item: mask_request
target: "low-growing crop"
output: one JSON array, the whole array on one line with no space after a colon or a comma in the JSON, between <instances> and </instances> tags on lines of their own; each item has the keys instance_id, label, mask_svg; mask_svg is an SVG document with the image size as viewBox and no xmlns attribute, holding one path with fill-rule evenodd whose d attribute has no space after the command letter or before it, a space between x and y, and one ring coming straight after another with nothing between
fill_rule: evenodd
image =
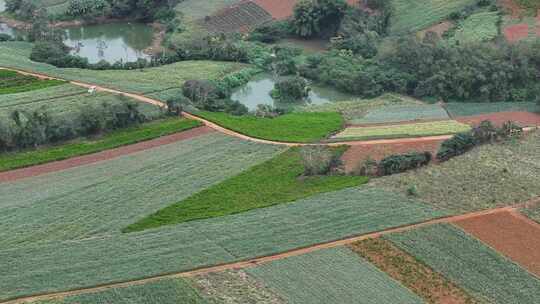
<instances>
[{"instance_id":1,"label":"low-growing crop","mask_svg":"<svg viewBox=\"0 0 540 304\"><path fill-rule=\"evenodd\" d=\"M439 105L421 105L395 105L379 107L369 111L364 118L356 119L351 123L363 124L378 123L385 123L420 120L444 120L449 118L445 110Z\"/></svg>"},{"instance_id":2,"label":"low-growing crop","mask_svg":"<svg viewBox=\"0 0 540 304\"><path fill-rule=\"evenodd\" d=\"M20 74L16 72L5 70L0 70L0 95L5 94L11 94L24 92L37 90L49 87L61 85L66 83L64 81L56 80L49 80L39 79L35 77L26 75Z\"/></svg>"},{"instance_id":3,"label":"low-growing crop","mask_svg":"<svg viewBox=\"0 0 540 304\"><path fill-rule=\"evenodd\" d=\"M265 284L278 291L290 303L298 304L307 303L422 303L423 301L417 296L374 266L345 247L341 247L317 251L264 264L245 271L259 279Z\"/></svg>"},{"instance_id":4,"label":"low-growing crop","mask_svg":"<svg viewBox=\"0 0 540 304\"><path fill-rule=\"evenodd\" d=\"M232 178L198 193L184 200L171 205L125 228L123 232L132 232L200 219L210 218L239 213L258 208L268 207L272 205L294 201L320 193L334 191L349 187L357 186L366 182L368 178L348 176L316 176L300 178L305 171L299 149L292 149L264 163L254 167ZM323 174L327 172L316 172Z\"/></svg>"},{"instance_id":5,"label":"low-growing crop","mask_svg":"<svg viewBox=\"0 0 540 304\"><path fill-rule=\"evenodd\" d=\"M492 113L500 112L517 111L522 111L535 112L539 110L538 106L533 102L481 102L475 103L469 102L465 103L459 102L450 102L445 105L445 107L453 117L478 115Z\"/></svg>"},{"instance_id":6,"label":"low-growing crop","mask_svg":"<svg viewBox=\"0 0 540 304\"><path fill-rule=\"evenodd\" d=\"M438 224L405 232L392 234L385 237L416 258L471 293L480 297L490 303L512 303L529 304L537 303L540 296L540 280L516 264L481 242L458 228L448 224Z\"/></svg>"},{"instance_id":7,"label":"low-growing crop","mask_svg":"<svg viewBox=\"0 0 540 304\"><path fill-rule=\"evenodd\" d=\"M459 24L457 29L454 34L454 36L449 39L450 43L472 43L482 41L488 41L493 39L498 36L498 28L497 24L500 17L498 11L483 12L471 15Z\"/></svg>"}]
</instances>

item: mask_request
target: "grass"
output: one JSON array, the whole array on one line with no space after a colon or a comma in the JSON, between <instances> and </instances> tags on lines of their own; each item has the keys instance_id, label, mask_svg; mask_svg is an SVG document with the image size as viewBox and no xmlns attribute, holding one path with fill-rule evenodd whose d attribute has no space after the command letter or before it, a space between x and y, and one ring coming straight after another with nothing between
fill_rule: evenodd
<instances>
[{"instance_id":1,"label":"grass","mask_svg":"<svg viewBox=\"0 0 540 304\"><path fill-rule=\"evenodd\" d=\"M454 226L447 224L438 224L401 233L392 234L384 237L393 242L399 247L451 280L467 290L472 294L483 297L490 303L498 304L507 303L534 304L540 299L540 280L516 264L501 255L486 245Z\"/></svg>"},{"instance_id":2,"label":"grass","mask_svg":"<svg viewBox=\"0 0 540 304\"><path fill-rule=\"evenodd\" d=\"M473 298L460 288L444 277L394 245L390 241L381 238L360 241L349 245L352 250L367 260L372 263L424 299L427 303L431 303L435 304L448 302L455 303L480 303Z\"/></svg>"},{"instance_id":3,"label":"grass","mask_svg":"<svg viewBox=\"0 0 540 304\"><path fill-rule=\"evenodd\" d=\"M244 212L253 209L266 207L282 203L291 202L320 193L329 192L359 185L368 181L366 177L344 176L320 176L300 178L304 171L299 148L293 148L260 165L254 167L232 178L196 194L184 200L167 207L127 227L123 232L133 232L200 219L211 218Z\"/></svg>"},{"instance_id":4,"label":"grass","mask_svg":"<svg viewBox=\"0 0 540 304\"><path fill-rule=\"evenodd\" d=\"M530 218L534 220L539 223L540 223L540 204L536 204L523 209L520 211Z\"/></svg>"},{"instance_id":5,"label":"grass","mask_svg":"<svg viewBox=\"0 0 540 304\"><path fill-rule=\"evenodd\" d=\"M103 86L133 93L152 93L179 87L188 79L217 79L247 66L242 64L229 62L207 61L184 61L158 67L135 70L109 70L103 71L69 68L57 68L48 64L34 62L29 59L32 44L25 42L2 42L0 46L0 66L20 69L37 72L68 80L75 80Z\"/></svg>"},{"instance_id":6,"label":"grass","mask_svg":"<svg viewBox=\"0 0 540 304\"><path fill-rule=\"evenodd\" d=\"M63 144L58 146L45 147L40 149L13 153L8 153L0 154L0 172L20 168L61 160L111 149L126 145L132 144L183 131L200 126L202 124L196 121L176 118L167 119L156 121L137 126L110 132L97 139L90 138L77 140L76 142Z\"/></svg>"},{"instance_id":7,"label":"grass","mask_svg":"<svg viewBox=\"0 0 540 304\"><path fill-rule=\"evenodd\" d=\"M53 80L44 80L34 77L20 74L16 72L5 70L0 70L0 95L18 93L32 91L60 85L65 84L65 81Z\"/></svg>"},{"instance_id":8,"label":"grass","mask_svg":"<svg viewBox=\"0 0 540 304\"><path fill-rule=\"evenodd\" d=\"M364 303L368 304L383 303L424 303L420 298L369 263L345 247L321 250L268 263L252 268L247 268L246 272L261 280L266 285L275 290L285 298L290 304L319 303Z\"/></svg>"},{"instance_id":9,"label":"grass","mask_svg":"<svg viewBox=\"0 0 540 304\"><path fill-rule=\"evenodd\" d=\"M482 12L474 14L470 16L459 24L455 32L453 37L449 39L449 42L454 44L458 42L462 44L465 43L472 43L492 40L498 36L498 28L497 23L500 17L496 11L494 12L488 11L490 12Z\"/></svg>"},{"instance_id":10,"label":"grass","mask_svg":"<svg viewBox=\"0 0 540 304\"><path fill-rule=\"evenodd\" d=\"M174 304L178 303L187 304L210 304L198 292L191 284L184 279L179 278L173 279L165 279L140 285L135 285L124 287L113 288L98 292L69 296L50 302L36 302L39 304L94 304L98 303L117 304L127 303L134 304L152 304L156 303L165 304Z\"/></svg>"},{"instance_id":11,"label":"grass","mask_svg":"<svg viewBox=\"0 0 540 304\"><path fill-rule=\"evenodd\" d=\"M24 92L13 94L0 95L0 111L4 112L11 107L19 107L29 105L35 105L38 107L44 103L50 101L62 98L63 97L81 95L87 92L87 89L77 86L69 84L64 84L62 85L54 86L37 90L36 91Z\"/></svg>"},{"instance_id":12,"label":"grass","mask_svg":"<svg viewBox=\"0 0 540 304\"><path fill-rule=\"evenodd\" d=\"M445 110L440 105L394 105L390 106L385 106L371 110L361 119L356 119L350 122L356 124L387 123L420 120L442 120L449 119L449 117Z\"/></svg>"},{"instance_id":13,"label":"grass","mask_svg":"<svg viewBox=\"0 0 540 304\"><path fill-rule=\"evenodd\" d=\"M276 150L215 135L205 135L204 137L123 158L49 175L26 179L10 184L0 184L0 192L3 198L0 203L0 260L7 262L0 264L0 296L2 300L16 296L58 291L128 280L166 273L175 272L281 252L314 244L418 222L443 215L424 204L380 189L353 188L317 195L292 203L273 206L230 216L190 222L137 233L121 234L117 227L181 198L205 188L238 171L238 166L248 166L267 153Z\"/></svg>"},{"instance_id":14,"label":"grass","mask_svg":"<svg viewBox=\"0 0 540 304\"><path fill-rule=\"evenodd\" d=\"M390 29L391 33L398 35L399 34L415 32L425 29L448 18L451 13L457 12L470 5L476 4L477 0L456 0L452 1L442 0L419 0L415 1L403 0L393 0L392 2L395 10L391 21L391 25Z\"/></svg>"},{"instance_id":15,"label":"grass","mask_svg":"<svg viewBox=\"0 0 540 304\"><path fill-rule=\"evenodd\" d=\"M515 111L540 112L540 107L536 103L532 102L498 102L490 103L488 102L470 103L453 102L446 104L446 108L452 116L456 117L463 116L470 116L500 112Z\"/></svg>"},{"instance_id":16,"label":"grass","mask_svg":"<svg viewBox=\"0 0 540 304\"><path fill-rule=\"evenodd\" d=\"M404 193L411 187L416 187L418 194L417 198L437 208L459 213L498 207L526 201L540 194L540 169L538 165L540 161L540 132L536 132L519 141L502 144L486 145L476 148L464 155L455 158L436 166L432 166L405 173L373 180L376 186Z\"/></svg>"},{"instance_id":17,"label":"grass","mask_svg":"<svg viewBox=\"0 0 540 304\"><path fill-rule=\"evenodd\" d=\"M348 127L343 131L331 138L334 140L364 140L379 139L402 138L429 136L453 134L470 130L470 126L454 121L438 121L434 122L430 122L406 124L368 127Z\"/></svg>"},{"instance_id":18,"label":"grass","mask_svg":"<svg viewBox=\"0 0 540 304\"><path fill-rule=\"evenodd\" d=\"M344 123L343 119L338 113L328 112L302 112L285 114L276 118L261 118L249 115L239 116L234 116L226 113L208 112L197 112L196 114L221 126L249 136L262 139L286 142L295 142L308 143L318 141L341 129Z\"/></svg>"}]
</instances>

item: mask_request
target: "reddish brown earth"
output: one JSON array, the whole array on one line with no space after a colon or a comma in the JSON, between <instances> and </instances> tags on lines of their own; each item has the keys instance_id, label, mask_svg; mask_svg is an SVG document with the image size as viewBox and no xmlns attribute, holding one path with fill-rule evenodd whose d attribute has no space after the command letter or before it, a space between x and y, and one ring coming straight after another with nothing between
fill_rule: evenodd
<instances>
[{"instance_id":1,"label":"reddish brown earth","mask_svg":"<svg viewBox=\"0 0 540 304\"><path fill-rule=\"evenodd\" d=\"M67 159L30 167L3 172L0 172L0 183L13 181L21 179L67 169L80 166L94 163L145 150L195 137L212 132L211 128L204 126L151 140L146 141L113 149L87 155Z\"/></svg>"},{"instance_id":2,"label":"reddish brown earth","mask_svg":"<svg viewBox=\"0 0 540 304\"><path fill-rule=\"evenodd\" d=\"M497 113L477 115L474 116L458 117L454 119L460 122L475 126L480 124L482 121L489 120L497 126L501 126L503 124L508 121L512 121L517 123L525 127L536 126L540 126L540 115L538 114L527 112L501 112Z\"/></svg>"},{"instance_id":3,"label":"reddish brown earth","mask_svg":"<svg viewBox=\"0 0 540 304\"><path fill-rule=\"evenodd\" d=\"M427 151L435 154L443 140L439 139L434 139L434 140L400 143L394 143L371 145L356 145L352 146L346 151L342 157L342 161L344 162L346 172L351 172L357 169L363 162L369 158L378 161L388 156L395 154L401 154L414 151L417 152L422 152Z\"/></svg>"},{"instance_id":4,"label":"reddish brown earth","mask_svg":"<svg viewBox=\"0 0 540 304\"><path fill-rule=\"evenodd\" d=\"M507 211L509 212L495 213L461 220L454 222L467 232L471 234L499 252L508 257L533 273L540 276L540 225L515 211Z\"/></svg>"},{"instance_id":5,"label":"reddish brown earth","mask_svg":"<svg viewBox=\"0 0 540 304\"><path fill-rule=\"evenodd\" d=\"M274 19L281 20L287 19L293 15L295 5L300 0L253 0L251 1L257 4L271 14ZM358 6L358 0L347 0L348 4L352 6Z\"/></svg>"},{"instance_id":6,"label":"reddish brown earth","mask_svg":"<svg viewBox=\"0 0 540 304\"><path fill-rule=\"evenodd\" d=\"M522 8L516 3L512 0L499 0L499 5L500 5L514 18L519 18L523 15L524 11L524 9Z\"/></svg>"},{"instance_id":7,"label":"reddish brown earth","mask_svg":"<svg viewBox=\"0 0 540 304\"><path fill-rule=\"evenodd\" d=\"M523 23L525 24L518 24L506 27L504 30L504 34L506 38L509 42L516 42L529 36L529 28L528 24Z\"/></svg>"}]
</instances>

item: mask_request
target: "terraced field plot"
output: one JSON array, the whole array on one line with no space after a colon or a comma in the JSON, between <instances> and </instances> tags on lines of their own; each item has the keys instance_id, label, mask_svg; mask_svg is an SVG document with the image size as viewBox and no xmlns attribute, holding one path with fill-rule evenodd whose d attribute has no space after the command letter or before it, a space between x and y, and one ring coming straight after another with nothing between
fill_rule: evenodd
<instances>
[{"instance_id":1,"label":"terraced field plot","mask_svg":"<svg viewBox=\"0 0 540 304\"><path fill-rule=\"evenodd\" d=\"M400 138L417 137L453 134L470 130L470 126L454 121L437 121L435 122L430 122L407 124L381 126L367 127L355 127L357 126L348 127L344 130L331 138L333 140L362 140L379 139Z\"/></svg>"},{"instance_id":2,"label":"terraced field plot","mask_svg":"<svg viewBox=\"0 0 540 304\"><path fill-rule=\"evenodd\" d=\"M291 304L320 303L334 303L338 304L359 303L424 303L420 298L369 263L345 247L322 250L269 263L253 268L247 268L246 272L261 280L264 284L276 290Z\"/></svg>"},{"instance_id":3,"label":"terraced field plot","mask_svg":"<svg viewBox=\"0 0 540 304\"><path fill-rule=\"evenodd\" d=\"M0 247L0 259L8 262L0 264L0 298L4 299L20 295L63 290L161 274L280 252L308 245L421 221L445 215L421 203L379 189L355 188L319 195L292 203L254 210L245 213L208 220L195 221L139 233L121 234L115 228L120 223L135 219L172 196L170 189L186 192L209 182L200 166L193 167L182 157L141 171L145 186L135 183L136 176L129 179L131 193L124 195L113 190L104 192L88 190L76 193L72 185L80 183L76 177L102 188L108 188L106 178L111 167L107 162L91 171L99 171L100 179L87 175L83 176L74 169L61 174L69 181L60 186L47 188L74 198L54 205L49 203L50 209L43 211L46 206L43 202L30 208L25 202L34 202L47 191L41 181L45 178L52 180L52 175L28 179L14 184L0 184L2 193L7 193L1 205L2 243ZM101 199L108 196L117 200L123 196L125 204L117 203L112 206L105 201L97 205L79 204L80 199L89 196L88 191ZM232 162L217 154L212 166L230 174L232 170L225 168ZM168 183L161 185L148 179L145 174L159 177L166 174ZM185 173L175 179L168 171ZM200 158L208 148L195 150ZM127 173L125 169L120 170L115 164L117 174ZM171 170L175 165L181 166L176 170ZM115 178L125 187L122 179ZM131 163L142 162L134 158ZM190 141L189 146L194 146L195 141ZM114 216L114 223L107 222ZM226 155L235 155L231 150ZM160 164L164 158L158 157ZM185 166L192 167L187 172ZM196 173L204 176L196 178Z\"/></svg>"},{"instance_id":4,"label":"terraced field plot","mask_svg":"<svg viewBox=\"0 0 540 304\"><path fill-rule=\"evenodd\" d=\"M522 111L535 112L540 111L540 107L533 102L495 102L491 103L489 102L467 103L456 102L446 103L445 107L453 117L468 116L501 112Z\"/></svg>"},{"instance_id":5,"label":"terraced field plot","mask_svg":"<svg viewBox=\"0 0 540 304\"><path fill-rule=\"evenodd\" d=\"M246 2L242 2L219 12L203 20L203 25L207 27L211 33L219 33L246 32L264 23L272 20L272 16L262 8L253 2L250 1Z\"/></svg>"},{"instance_id":6,"label":"terraced field plot","mask_svg":"<svg viewBox=\"0 0 540 304\"><path fill-rule=\"evenodd\" d=\"M57 86L63 84L63 81L53 80L44 80L30 76L24 75L13 71L5 70L0 69L0 95L17 93L31 91L49 87Z\"/></svg>"},{"instance_id":7,"label":"terraced field plot","mask_svg":"<svg viewBox=\"0 0 540 304\"><path fill-rule=\"evenodd\" d=\"M500 17L499 18L498 12L481 12L470 16L458 25L453 37L449 39L450 43L468 43L486 41L491 40L498 36L498 30L497 23Z\"/></svg>"},{"instance_id":8,"label":"terraced field plot","mask_svg":"<svg viewBox=\"0 0 540 304\"><path fill-rule=\"evenodd\" d=\"M457 0L453 1L439 0L419 0L415 1L403 0L394 0L393 4L395 8L395 12L392 19L390 31L395 34L399 34L419 31L439 22L446 19L451 13L459 11L469 5L476 4L477 1L473 0Z\"/></svg>"},{"instance_id":9,"label":"terraced field plot","mask_svg":"<svg viewBox=\"0 0 540 304\"><path fill-rule=\"evenodd\" d=\"M391 106L386 106L377 108L369 111L362 119L351 119L348 123L357 124L390 123L399 122L421 120L442 120L449 119L448 113L439 105L393 105Z\"/></svg>"},{"instance_id":10,"label":"terraced field plot","mask_svg":"<svg viewBox=\"0 0 540 304\"><path fill-rule=\"evenodd\" d=\"M506 144L486 145L476 148L466 154L435 166L431 166L414 171L392 176L377 179L372 181L376 186L404 193L411 187L417 187L417 198L439 209L460 213L503 206L526 201L540 194L540 169L538 165L540 161L540 132L535 132L519 142L511 142Z\"/></svg>"},{"instance_id":11,"label":"terraced field plot","mask_svg":"<svg viewBox=\"0 0 540 304\"><path fill-rule=\"evenodd\" d=\"M490 303L511 303L530 304L537 303L540 298L540 280L487 246L455 227L447 224L441 224L390 235L386 237L397 245L449 279L469 291L472 295L484 297Z\"/></svg>"},{"instance_id":12,"label":"terraced field plot","mask_svg":"<svg viewBox=\"0 0 540 304\"><path fill-rule=\"evenodd\" d=\"M191 79L214 79L219 78L231 72L238 70L246 66L241 64L212 61L184 61L158 67L139 70L135 71L131 70L112 70L102 71L71 68L64 69L55 67L47 64L34 62L29 59L32 44L24 42L4 42L0 44L0 66L26 70L45 74L63 79L80 81L134 93L152 93L180 87L184 81Z\"/></svg>"}]
</instances>

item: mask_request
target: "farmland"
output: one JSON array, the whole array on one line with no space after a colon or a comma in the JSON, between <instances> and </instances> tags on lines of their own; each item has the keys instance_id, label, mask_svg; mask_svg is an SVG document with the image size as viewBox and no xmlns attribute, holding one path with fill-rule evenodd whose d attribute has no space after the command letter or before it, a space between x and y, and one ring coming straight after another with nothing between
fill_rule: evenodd
<instances>
[{"instance_id":1,"label":"farmland","mask_svg":"<svg viewBox=\"0 0 540 304\"><path fill-rule=\"evenodd\" d=\"M337 248L318 251L265 264L254 268L250 268L246 271L280 293L290 304L317 303L422 303L422 300L381 271L355 254L346 247Z\"/></svg>"},{"instance_id":2,"label":"farmland","mask_svg":"<svg viewBox=\"0 0 540 304\"><path fill-rule=\"evenodd\" d=\"M250 210L293 201L320 193L335 191L345 188L357 186L368 181L366 177L338 176L324 176L306 177L302 180L298 180L304 170L299 149L292 149L260 165L253 167L237 176L168 207L134 224L127 227L126 232L137 231L167 225L176 224L192 220L216 217L243 212Z\"/></svg>"},{"instance_id":3,"label":"farmland","mask_svg":"<svg viewBox=\"0 0 540 304\"><path fill-rule=\"evenodd\" d=\"M485 298L490 303L536 303L540 296L540 280L487 246L455 227L447 224L439 224L410 231L391 235L386 237L398 246L443 275L475 295Z\"/></svg>"},{"instance_id":4,"label":"farmland","mask_svg":"<svg viewBox=\"0 0 540 304\"><path fill-rule=\"evenodd\" d=\"M53 80L41 80L30 76L26 76L12 71L0 70L0 95L18 93L30 91L60 85L64 83L63 81Z\"/></svg>"},{"instance_id":5,"label":"farmland","mask_svg":"<svg viewBox=\"0 0 540 304\"><path fill-rule=\"evenodd\" d=\"M377 139L400 138L404 138L428 136L443 135L453 134L466 131L471 128L467 125L450 120L448 121L441 121L405 124L367 127L358 127L356 126L348 127L343 131L331 138L334 140L362 140Z\"/></svg>"},{"instance_id":6,"label":"farmland","mask_svg":"<svg viewBox=\"0 0 540 304\"><path fill-rule=\"evenodd\" d=\"M540 111L539 106L532 102L508 102L480 103L482 102L474 103L464 103L453 102L445 104L445 107L453 117L466 116L494 113L500 112L521 111L535 112Z\"/></svg>"},{"instance_id":7,"label":"farmland","mask_svg":"<svg viewBox=\"0 0 540 304\"><path fill-rule=\"evenodd\" d=\"M448 115L444 109L439 105L394 105L392 106L386 106L377 108L370 111L363 118L350 121L351 123L356 124L389 123L420 120L445 120L449 119Z\"/></svg>"},{"instance_id":8,"label":"farmland","mask_svg":"<svg viewBox=\"0 0 540 304\"><path fill-rule=\"evenodd\" d=\"M439 209L447 210L458 213L502 206L525 201L539 195L538 188L540 181L539 167L530 165L539 163L539 132L535 132L519 142L481 146L464 155L460 156L438 165L429 167L415 171L374 180L375 185L404 193L411 187L416 187L418 191L417 198Z\"/></svg>"},{"instance_id":9,"label":"farmland","mask_svg":"<svg viewBox=\"0 0 540 304\"><path fill-rule=\"evenodd\" d=\"M482 41L488 41L494 39L498 34L497 22L500 17L497 12L481 12L470 16L458 25L458 27L450 41L450 43L466 43Z\"/></svg>"}]
</instances>

